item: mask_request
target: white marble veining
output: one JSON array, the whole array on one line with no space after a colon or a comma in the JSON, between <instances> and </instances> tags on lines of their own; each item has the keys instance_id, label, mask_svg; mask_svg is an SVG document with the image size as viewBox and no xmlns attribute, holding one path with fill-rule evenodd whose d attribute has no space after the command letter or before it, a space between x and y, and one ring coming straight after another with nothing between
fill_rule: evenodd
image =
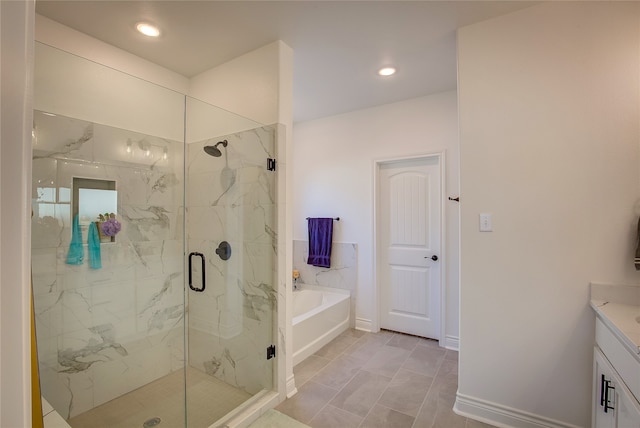
<instances>
[{"instance_id":1,"label":"white marble veining","mask_svg":"<svg viewBox=\"0 0 640 428\"><path fill-rule=\"evenodd\" d=\"M640 354L640 286L608 285L591 283L591 305L598 317L622 339L626 346L637 354Z\"/></svg>"},{"instance_id":2,"label":"white marble veining","mask_svg":"<svg viewBox=\"0 0 640 428\"><path fill-rule=\"evenodd\" d=\"M327 287L344 289L352 291L355 286L357 278L357 244L332 242L331 265L328 269L307 264L308 250L308 241L302 241L294 240L293 246L294 258L294 268L300 272L300 279L303 283Z\"/></svg>"},{"instance_id":3,"label":"white marble veining","mask_svg":"<svg viewBox=\"0 0 640 428\"><path fill-rule=\"evenodd\" d=\"M43 394L64 418L74 416L167 374L183 366L183 330L184 316L182 218L184 187L181 179L182 143L167 140L62 116L50 116L34 112L36 139L34 147L32 204L34 211L32 223L33 281L36 328ZM117 218L123 224L115 242L101 245L102 269L89 269L84 242L85 264L68 266L66 258L71 238L71 185L74 176L115 181L118 194ZM132 155L127 152L127 140L139 145ZM142 149L147 142L155 152L147 156ZM168 159L161 157L166 146Z\"/></svg>"}]
</instances>

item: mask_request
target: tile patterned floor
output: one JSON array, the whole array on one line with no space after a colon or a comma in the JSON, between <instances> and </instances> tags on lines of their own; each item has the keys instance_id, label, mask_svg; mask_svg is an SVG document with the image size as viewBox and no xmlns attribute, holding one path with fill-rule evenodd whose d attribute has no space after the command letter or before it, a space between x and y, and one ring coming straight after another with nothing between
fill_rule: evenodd
<instances>
[{"instance_id":1,"label":"tile patterned floor","mask_svg":"<svg viewBox=\"0 0 640 428\"><path fill-rule=\"evenodd\" d=\"M179 370L84 413L70 419L69 424L74 428L142 428L145 421L158 416L161 421L157 428L168 428L185 427L185 382L183 370ZM188 422L189 428L206 428L251 397L249 393L233 387L196 369L188 368L186 381Z\"/></svg>"},{"instance_id":2,"label":"tile patterned floor","mask_svg":"<svg viewBox=\"0 0 640 428\"><path fill-rule=\"evenodd\" d=\"M458 352L439 348L437 341L386 331L374 334L353 330L348 330L319 351L296 366L294 371L298 393L275 409L314 428L485 428L491 426L455 414L452 410L457 388Z\"/></svg>"}]
</instances>

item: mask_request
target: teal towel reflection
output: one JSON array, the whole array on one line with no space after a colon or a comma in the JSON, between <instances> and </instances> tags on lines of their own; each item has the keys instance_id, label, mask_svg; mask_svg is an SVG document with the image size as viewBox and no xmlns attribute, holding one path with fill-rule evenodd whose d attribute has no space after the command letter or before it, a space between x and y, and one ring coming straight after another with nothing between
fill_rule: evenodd
<instances>
[{"instance_id":1,"label":"teal towel reflection","mask_svg":"<svg viewBox=\"0 0 640 428\"><path fill-rule=\"evenodd\" d=\"M72 229L72 237L67 258L67 264L75 265L79 265L83 264L84 255L84 251L82 241L82 232L79 224L79 220L77 215L73 218Z\"/></svg>"},{"instance_id":2,"label":"teal towel reflection","mask_svg":"<svg viewBox=\"0 0 640 428\"><path fill-rule=\"evenodd\" d=\"M89 263L90 268L94 269L98 269L102 267L101 262L100 240L95 221L89 224L88 237L88 241Z\"/></svg>"}]
</instances>

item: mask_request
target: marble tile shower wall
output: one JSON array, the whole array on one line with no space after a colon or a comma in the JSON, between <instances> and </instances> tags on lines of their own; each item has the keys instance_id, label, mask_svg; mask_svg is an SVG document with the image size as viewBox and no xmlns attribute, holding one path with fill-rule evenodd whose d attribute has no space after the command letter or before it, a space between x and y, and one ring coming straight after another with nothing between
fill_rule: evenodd
<instances>
[{"instance_id":1,"label":"marble tile shower wall","mask_svg":"<svg viewBox=\"0 0 640 428\"><path fill-rule=\"evenodd\" d=\"M189 291L189 365L253 394L265 388L272 389L272 360L266 360L266 347L276 341L272 336L277 298L275 277L277 256L276 205L276 174L266 169L267 158L275 158L275 130L269 126L187 145L187 187L188 251L203 252L206 262L206 287L204 292ZM204 152L203 147L214 144L224 139L228 141L227 147L217 146L222 152L222 157L212 157ZM224 261L215 251L223 240L231 245L231 257Z\"/></svg>"},{"instance_id":2,"label":"marble tile shower wall","mask_svg":"<svg viewBox=\"0 0 640 428\"><path fill-rule=\"evenodd\" d=\"M300 277L299 281L303 284L317 285L327 287L343 289L351 292L351 314L350 321L351 327L355 327L355 304L357 297L357 244L353 243L332 243L331 258L330 268L323 268L314 266L307 264L308 251L309 245L308 241L293 240L293 268L300 272Z\"/></svg>"},{"instance_id":3,"label":"marble tile shower wall","mask_svg":"<svg viewBox=\"0 0 640 428\"><path fill-rule=\"evenodd\" d=\"M37 338L43 394L64 418L72 417L183 367L184 361L183 329L184 315L183 268L183 212L182 143L60 116L52 117L35 111L33 174L32 266ZM71 238L71 185L73 176L116 181L118 196L117 218L123 225L114 242L101 244L102 269L90 269L87 259L87 229L83 230L85 260L83 265L65 264ZM133 149L127 153L128 141ZM167 160L162 157L166 148Z\"/></svg>"}]
</instances>

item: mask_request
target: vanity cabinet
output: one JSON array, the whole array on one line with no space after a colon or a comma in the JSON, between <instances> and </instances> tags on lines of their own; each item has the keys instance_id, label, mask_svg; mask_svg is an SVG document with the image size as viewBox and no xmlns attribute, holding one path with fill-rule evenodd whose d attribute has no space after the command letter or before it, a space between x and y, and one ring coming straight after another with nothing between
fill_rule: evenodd
<instances>
[{"instance_id":1,"label":"vanity cabinet","mask_svg":"<svg viewBox=\"0 0 640 428\"><path fill-rule=\"evenodd\" d=\"M640 405L633 395L623 392L618 395L617 423L617 427L623 428L627 427L640 428Z\"/></svg>"},{"instance_id":2,"label":"vanity cabinet","mask_svg":"<svg viewBox=\"0 0 640 428\"><path fill-rule=\"evenodd\" d=\"M594 351L594 358L593 419L592 426L595 428L640 428L640 405L613 368L602 352L596 347Z\"/></svg>"},{"instance_id":3,"label":"vanity cabinet","mask_svg":"<svg viewBox=\"0 0 640 428\"><path fill-rule=\"evenodd\" d=\"M624 346L613 333L600 320L596 319L596 345L594 349L593 395L592 428L640 428L640 403L638 399L640 395L640 359Z\"/></svg>"}]
</instances>

